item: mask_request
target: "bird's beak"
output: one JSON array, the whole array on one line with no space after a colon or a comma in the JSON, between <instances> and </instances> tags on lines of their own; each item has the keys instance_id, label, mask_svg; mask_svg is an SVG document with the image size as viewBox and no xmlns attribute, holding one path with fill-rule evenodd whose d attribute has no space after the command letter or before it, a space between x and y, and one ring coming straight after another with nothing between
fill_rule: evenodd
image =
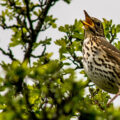
<instances>
[{"instance_id":1,"label":"bird's beak","mask_svg":"<svg viewBox=\"0 0 120 120\"><path fill-rule=\"evenodd\" d=\"M92 29L94 27L94 23L92 19L84 9L85 19L85 21L82 21L83 25L85 26L85 28L91 27Z\"/></svg>"}]
</instances>

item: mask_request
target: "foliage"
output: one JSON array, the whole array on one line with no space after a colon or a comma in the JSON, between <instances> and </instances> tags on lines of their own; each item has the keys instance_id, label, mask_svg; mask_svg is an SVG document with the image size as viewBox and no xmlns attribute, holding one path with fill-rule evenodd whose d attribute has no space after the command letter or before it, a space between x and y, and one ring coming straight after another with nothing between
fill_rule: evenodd
<instances>
[{"instance_id":1,"label":"foliage","mask_svg":"<svg viewBox=\"0 0 120 120\"><path fill-rule=\"evenodd\" d=\"M59 0L38 0L34 1L30 0L1 0L1 6L5 9L1 12L0 19L0 25L3 30L11 30L12 34L7 52L0 47L0 51L4 56L8 56L11 61L10 63L3 61L0 63L2 71L4 71L3 76L1 73L0 80L0 92L1 90L0 99L0 120L70 120L71 118L75 118L81 120L120 120L119 108L114 108L112 104L109 107L106 105L110 97L107 93L95 87L87 77L83 69L82 62L82 46L84 37L84 33L83 26L80 20L75 20L74 25L67 25L58 27L59 32L63 32L65 36L55 41L55 44L59 46L59 58L51 59L52 53L47 52L47 46L51 45L52 38L50 38L47 36L43 39L39 38L40 33L45 32L51 27L53 28L57 28L56 22L57 18L55 19L53 15L49 15L48 12L52 6L54 6L56 2L59 2ZM112 43L120 50L120 43L117 38L117 36L120 31L120 25L113 25L112 20L108 21L103 18L103 23L105 30L105 34L108 40ZM14 54L13 47L16 51L16 46L21 46L21 50L23 51L23 59L21 62ZM40 48L40 54L36 56L35 51ZM65 0L62 2L70 3L70 0ZM86 96L86 89L90 91Z\"/></svg>"}]
</instances>

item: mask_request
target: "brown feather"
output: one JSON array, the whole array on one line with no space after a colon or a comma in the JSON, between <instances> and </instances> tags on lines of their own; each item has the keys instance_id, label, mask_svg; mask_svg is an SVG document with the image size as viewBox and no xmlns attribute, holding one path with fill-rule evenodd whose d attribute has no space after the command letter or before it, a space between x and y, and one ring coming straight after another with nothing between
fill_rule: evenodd
<instances>
[{"instance_id":1,"label":"brown feather","mask_svg":"<svg viewBox=\"0 0 120 120\"><path fill-rule=\"evenodd\" d=\"M118 62L116 63L120 65L120 50L119 50L105 39L104 37L99 37L101 38L97 39L99 43L99 44L106 53L108 56L109 57L115 61Z\"/></svg>"}]
</instances>

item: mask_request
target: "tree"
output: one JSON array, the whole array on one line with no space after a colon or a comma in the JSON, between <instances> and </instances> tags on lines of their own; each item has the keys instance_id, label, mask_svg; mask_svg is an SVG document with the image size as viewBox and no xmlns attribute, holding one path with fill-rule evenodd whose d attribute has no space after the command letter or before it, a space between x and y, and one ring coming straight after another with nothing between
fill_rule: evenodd
<instances>
[{"instance_id":1,"label":"tree","mask_svg":"<svg viewBox=\"0 0 120 120\"><path fill-rule=\"evenodd\" d=\"M75 20L74 25L69 25L61 26L57 29L56 20L58 20L51 15L47 14L52 6L53 7L59 0L38 0L34 1L30 0L3 0L0 4L3 8L0 17L0 27L4 30L11 30L12 35L10 41L7 52L2 48L0 48L0 52L5 56L9 57L10 62L3 61L0 63L2 71L5 73L0 75L0 91L5 93L0 95L0 120L70 120L71 118L75 118L81 120L101 120L105 119L112 120L120 120L120 114L119 116L120 109L114 108L112 104L108 107L106 105L110 97L107 93L95 87L87 77L83 69L82 62L82 55L81 53L84 34L83 26L80 20ZM51 59L52 53L47 52L47 46L51 45L52 38L48 38L42 39L39 37L40 33L44 32L51 27L55 28L64 33L64 36L58 40L55 41L55 44L59 46L59 58ZM120 50L120 43L117 39L117 34L120 33L120 25L113 25L112 20L108 21L103 18L103 23L105 31L106 38L112 43ZM20 46L23 54L23 60L18 59L13 53L17 46ZM40 54L36 56L35 52L38 47L40 50ZM89 94L85 96L85 89L89 89ZM62 2L70 3L70 0L65 0ZM84 81L81 75L84 75ZM29 84L31 80L32 84Z\"/></svg>"}]
</instances>

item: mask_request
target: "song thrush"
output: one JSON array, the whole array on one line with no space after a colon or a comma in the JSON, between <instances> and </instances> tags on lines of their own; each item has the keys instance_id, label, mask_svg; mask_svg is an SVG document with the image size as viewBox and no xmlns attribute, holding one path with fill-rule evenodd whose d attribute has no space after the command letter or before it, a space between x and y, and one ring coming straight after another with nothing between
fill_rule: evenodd
<instances>
[{"instance_id":1,"label":"song thrush","mask_svg":"<svg viewBox=\"0 0 120 120\"><path fill-rule=\"evenodd\" d=\"M85 11L84 10L85 17L85 21L82 21L83 24L85 29L85 37L83 45L83 65L86 73L91 80L100 88L110 93L115 93L116 95L108 102L108 106L120 93L120 51L107 41L105 37L104 32L103 26L101 21L88 15L89 14Z\"/></svg>"}]
</instances>

